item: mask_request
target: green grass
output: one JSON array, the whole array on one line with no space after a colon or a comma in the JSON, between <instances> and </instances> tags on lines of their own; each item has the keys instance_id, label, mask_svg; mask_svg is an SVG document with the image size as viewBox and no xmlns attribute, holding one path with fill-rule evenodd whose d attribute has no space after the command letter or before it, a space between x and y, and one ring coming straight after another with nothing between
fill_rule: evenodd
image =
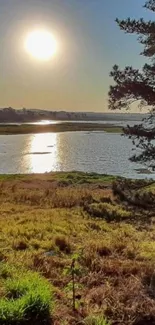
<instances>
[{"instance_id":1,"label":"green grass","mask_svg":"<svg viewBox=\"0 0 155 325\"><path fill-rule=\"evenodd\" d=\"M91 317L87 317L84 322L85 325L110 325L110 323L106 321L104 317L102 316L89 316Z\"/></svg>"},{"instance_id":2,"label":"green grass","mask_svg":"<svg viewBox=\"0 0 155 325\"><path fill-rule=\"evenodd\" d=\"M104 131L108 133L121 133L119 134L123 133L123 128L122 127L118 127L112 126L114 127L105 127Z\"/></svg>"},{"instance_id":3,"label":"green grass","mask_svg":"<svg viewBox=\"0 0 155 325\"><path fill-rule=\"evenodd\" d=\"M53 173L53 177L58 180L61 181L66 181L66 185L68 181L68 184L81 184L94 183L106 182L110 182L116 179L116 177L114 176L103 174L91 173L87 173L74 171L69 173L65 172L56 173L55 176Z\"/></svg>"},{"instance_id":4,"label":"green grass","mask_svg":"<svg viewBox=\"0 0 155 325\"><path fill-rule=\"evenodd\" d=\"M47 324L51 317L52 307L52 297L50 285L48 284L47 280L43 279L40 275L34 272L26 271L21 269L17 269L1 262L0 267L0 272L1 276L0 278L1 290L3 287L3 294L5 293L4 297L0 297L0 324L5 325L24 324L30 324L30 322L37 322L38 325L44 322Z\"/></svg>"},{"instance_id":5,"label":"green grass","mask_svg":"<svg viewBox=\"0 0 155 325\"><path fill-rule=\"evenodd\" d=\"M55 173L31 175L1 175L0 182L0 324L8 325L39 324L39 319L44 324L84 324L106 325L115 323L128 325L142 323L150 325L149 320L155 321L154 311L155 307L153 280L155 257L155 209L143 208L139 203L147 203L148 197L144 198L143 191L154 185L145 181L128 181L107 175L87 174L75 171L70 173ZM72 308L72 277L71 266L75 257L75 266L76 312Z\"/></svg>"},{"instance_id":6,"label":"green grass","mask_svg":"<svg viewBox=\"0 0 155 325\"><path fill-rule=\"evenodd\" d=\"M67 122L63 123L45 125L35 125L31 124L11 125L0 125L0 134L10 135L17 134L27 134L36 133L57 132L61 132L84 131L88 132L95 131L102 131L114 133L122 133L122 129L121 127L117 127L113 125L106 123L108 124L90 123L78 123Z\"/></svg>"},{"instance_id":7,"label":"green grass","mask_svg":"<svg viewBox=\"0 0 155 325\"><path fill-rule=\"evenodd\" d=\"M22 180L27 181L33 179L38 179L54 181L65 182L64 185L77 184L88 183L92 183L109 182L113 181L118 178L115 176L104 174L90 173L86 173L77 171L74 171L70 172L55 172L43 174L27 175L23 174L1 174L0 177L0 181L5 180L12 180L10 181L17 180Z\"/></svg>"}]
</instances>

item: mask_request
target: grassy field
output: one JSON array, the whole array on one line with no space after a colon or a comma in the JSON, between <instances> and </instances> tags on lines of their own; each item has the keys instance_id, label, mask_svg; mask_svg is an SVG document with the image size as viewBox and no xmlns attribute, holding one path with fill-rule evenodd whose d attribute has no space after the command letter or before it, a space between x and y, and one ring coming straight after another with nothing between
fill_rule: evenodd
<instances>
[{"instance_id":1,"label":"grassy field","mask_svg":"<svg viewBox=\"0 0 155 325\"><path fill-rule=\"evenodd\" d=\"M66 122L64 123L53 124L45 125L34 125L30 124L12 125L0 125L0 135L6 135L21 134L42 133L54 132L81 131L103 131L113 133L119 133L123 132L121 127L109 124L89 123L76 123Z\"/></svg>"},{"instance_id":2,"label":"grassy field","mask_svg":"<svg viewBox=\"0 0 155 325\"><path fill-rule=\"evenodd\" d=\"M40 175L1 175L0 182L0 325L34 325L46 324L65 325L69 324L102 325L114 324L139 325L155 324L155 275L154 271L155 259L155 183L151 181L128 181L124 179L118 179L111 176L73 172L71 173L56 173Z\"/></svg>"}]
</instances>

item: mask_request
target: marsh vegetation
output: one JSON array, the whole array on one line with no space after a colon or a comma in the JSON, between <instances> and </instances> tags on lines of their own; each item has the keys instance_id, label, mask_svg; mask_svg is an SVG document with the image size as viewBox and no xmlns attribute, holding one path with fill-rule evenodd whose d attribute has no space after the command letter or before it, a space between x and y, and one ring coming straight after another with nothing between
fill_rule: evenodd
<instances>
[{"instance_id":1,"label":"marsh vegetation","mask_svg":"<svg viewBox=\"0 0 155 325\"><path fill-rule=\"evenodd\" d=\"M4 325L29 324L87 324L91 325L124 324L130 325L155 324L155 280L154 272L155 250L155 203L154 199L155 185L154 181L132 181L105 175L74 173L61 173L25 175L14 175L0 176L0 312L0 324ZM73 309L73 272L74 274L75 305ZM71 268L74 260L74 269Z\"/></svg>"}]
</instances>

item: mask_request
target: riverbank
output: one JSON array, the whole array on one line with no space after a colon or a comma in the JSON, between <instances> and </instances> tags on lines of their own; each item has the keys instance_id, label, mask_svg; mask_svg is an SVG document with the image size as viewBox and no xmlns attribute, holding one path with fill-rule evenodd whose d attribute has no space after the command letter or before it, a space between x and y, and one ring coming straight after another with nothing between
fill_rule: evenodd
<instances>
[{"instance_id":1,"label":"riverbank","mask_svg":"<svg viewBox=\"0 0 155 325\"><path fill-rule=\"evenodd\" d=\"M0 182L0 285L0 324L4 325L9 324L55 324L59 325L66 324L104 325L109 324L127 325L150 324L155 323L154 276L155 242L155 182L142 180L132 181L106 175L90 174L78 172L70 173L57 173L25 175L0 175ZM75 290L73 292L73 278Z\"/></svg>"},{"instance_id":2,"label":"riverbank","mask_svg":"<svg viewBox=\"0 0 155 325\"><path fill-rule=\"evenodd\" d=\"M0 125L0 135L6 135L25 134L40 133L59 132L66 132L85 131L89 131L87 132L96 131L101 131L113 133L122 133L122 127L113 125L111 124L88 123L78 123L64 122L66 123L51 124L39 125L29 124L13 125L7 124L9 125Z\"/></svg>"}]
</instances>

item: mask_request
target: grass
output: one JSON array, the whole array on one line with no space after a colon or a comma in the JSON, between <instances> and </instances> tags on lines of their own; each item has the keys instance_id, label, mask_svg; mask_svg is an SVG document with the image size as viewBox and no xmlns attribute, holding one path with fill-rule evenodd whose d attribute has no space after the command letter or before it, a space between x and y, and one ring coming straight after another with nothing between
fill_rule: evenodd
<instances>
[{"instance_id":1,"label":"grass","mask_svg":"<svg viewBox=\"0 0 155 325\"><path fill-rule=\"evenodd\" d=\"M84 322L85 325L109 325L111 324L107 322L103 316L89 316L91 317L87 317Z\"/></svg>"},{"instance_id":2,"label":"grass","mask_svg":"<svg viewBox=\"0 0 155 325\"><path fill-rule=\"evenodd\" d=\"M99 325L116 324L137 325L141 324L152 325L155 321L155 285L154 274L155 252L155 209L149 210L147 193L154 195L154 183L150 181L128 181L107 175L87 174L76 172L71 173L54 173L41 175L1 175L0 180L0 324L8 325L39 324L80 324ZM72 310L72 265L75 259L75 287L76 311Z\"/></svg>"},{"instance_id":3,"label":"grass","mask_svg":"<svg viewBox=\"0 0 155 325\"><path fill-rule=\"evenodd\" d=\"M20 125L0 125L0 133L1 135L26 134L36 133L57 132L63 132L82 131L102 131L114 133L121 133L123 132L123 128L114 126L115 125L108 124L90 123L79 123L66 122L62 123L45 125L22 124Z\"/></svg>"},{"instance_id":4,"label":"grass","mask_svg":"<svg viewBox=\"0 0 155 325\"><path fill-rule=\"evenodd\" d=\"M123 127L117 126L119 127L111 126L113 127L109 126L106 126L104 129L105 132L110 133L123 133Z\"/></svg>"},{"instance_id":5,"label":"grass","mask_svg":"<svg viewBox=\"0 0 155 325\"><path fill-rule=\"evenodd\" d=\"M52 304L51 302L52 298L51 289L47 281L38 274L33 272L27 271L20 269L16 269L16 268L1 262L0 269L1 278L0 276L1 291L3 287L3 295L5 296L0 298L0 324L4 325L25 324L23 325L29 324L36 321L38 325L48 321L51 317L50 313L52 312Z\"/></svg>"},{"instance_id":6,"label":"grass","mask_svg":"<svg viewBox=\"0 0 155 325\"><path fill-rule=\"evenodd\" d=\"M73 171L71 172L57 172L42 174L38 174L32 175L34 174L29 175L21 174L9 174L5 175L1 174L0 177L0 181L5 180L12 180L10 181L17 180L30 181L33 179L38 181L38 180L54 182L54 181L58 181L60 185L64 186L72 184L76 185L77 184L95 183L110 182L115 180L117 178L114 176L108 175L106 174L88 173Z\"/></svg>"}]
</instances>

